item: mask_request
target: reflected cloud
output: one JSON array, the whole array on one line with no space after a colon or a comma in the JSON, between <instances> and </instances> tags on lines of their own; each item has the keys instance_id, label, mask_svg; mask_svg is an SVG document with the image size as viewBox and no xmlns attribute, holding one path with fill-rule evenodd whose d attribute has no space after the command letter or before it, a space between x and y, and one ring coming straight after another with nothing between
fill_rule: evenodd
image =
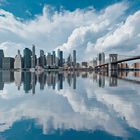
<instances>
[{"instance_id":1,"label":"reflected cloud","mask_svg":"<svg viewBox=\"0 0 140 140\"><path fill-rule=\"evenodd\" d=\"M25 119L35 119L37 127L42 127L43 134L48 134L53 132L59 129L63 131L71 129L78 131L89 131L93 132L97 130L104 131L114 136L129 137L131 133L128 128L128 127L140 130L140 122L139 124L140 113L139 100L140 96L137 91L139 91L138 84L132 83L133 87L127 84L123 86L121 83L129 82L128 81L120 79L118 75L115 80L117 80L117 86L110 86L110 77L100 74L90 73L86 72L68 73L44 73L40 74L25 72L12 72L13 76L6 76L7 81L2 79L1 83L4 82L4 87L0 94L0 132L3 132L7 130L12 128L13 124L18 121ZM132 88L136 87L135 90Z\"/></svg>"}]
</instances>

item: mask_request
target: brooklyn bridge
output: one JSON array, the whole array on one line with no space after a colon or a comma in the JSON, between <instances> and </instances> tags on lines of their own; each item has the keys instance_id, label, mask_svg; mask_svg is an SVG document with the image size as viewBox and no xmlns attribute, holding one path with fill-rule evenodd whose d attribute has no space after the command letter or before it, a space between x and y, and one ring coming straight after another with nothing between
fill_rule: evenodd
<instances>
[{"instance_id":1,"label":"brooklyn bridge","mask_svg":"<svg viewBox=\"0 0 140 140\"><path fill-rule=\"evenodd\" d=\"M138 56L129 56L123 55L113 54L109 54L109 55L108 59L105 59L105 55L106 54L102 53L100 54L99 55L99 63L95 66L95 70L108 70L113 71L125 69L125 70L128 69L134 69L132 70L140 69L140 63L133 63L133 68L128 67L128 65L126 64L129 63L134 60L138 60L140 59L140 55ZM125 63L125 67L124 65L124 62L125 62L127 62L127 63Z\"/></svg>"}]
</instances>

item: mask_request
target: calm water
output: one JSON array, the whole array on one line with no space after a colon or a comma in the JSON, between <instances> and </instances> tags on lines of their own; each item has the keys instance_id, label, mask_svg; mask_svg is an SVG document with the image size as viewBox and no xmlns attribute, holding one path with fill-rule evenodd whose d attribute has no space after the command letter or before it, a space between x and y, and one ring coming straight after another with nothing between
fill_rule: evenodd
<instances>
[{"instance_id":1,"label":"calm water","mask_svg":"<svg viewBox=\"0 0 140 140\"><path fill-rule=\"evenodd\" d=\"M0 140L45 140L43 139L52 140L78 140L76 139L85 140L140 140L140 72L128 72L130 73L122 72L117 74L115 73L107 77L105 73L99 74L82 72L68 73L46 73L38 74L26 72L14 72L4 71L0 73Z\"/></svg>"}]
</instances>

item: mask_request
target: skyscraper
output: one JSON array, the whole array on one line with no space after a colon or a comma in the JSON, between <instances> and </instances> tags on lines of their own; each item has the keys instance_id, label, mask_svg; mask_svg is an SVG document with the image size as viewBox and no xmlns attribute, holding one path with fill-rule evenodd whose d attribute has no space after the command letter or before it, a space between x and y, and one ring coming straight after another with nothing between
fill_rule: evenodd
<instances>
[{"instance_id":1,"label":"skyscraper","mask_svg":"<svg viewBox=\"0 0 140 140\"><path fill-rule=\"evenodd\" d=\"M36 62L35 50L35 46L33 44L32 49L32 53L31 66L33 68L35 68Z\"/></svg>"},{"instance_id":2,"label":"skyscraper","mask_svg":"<svg viewBox=\"0 0 140 140\"><path fill-rule=\"evenodd\" d=\"M18 49L18 53L15 57L14 65L14 69L21 69L22 67L22 57L19 50Z\"/></svg>"},{"instance_id":3,"label":"skyscraper","mask_svg":"<svg viewBox=\"0 0 140 140\"><path fill-rule=\"evenodd\" d=\"M56 66L56 56L55 51L52 52L53 58L53 66Z\"/></svg>"},{"instance_id":4,"label":"skyscraper","mask_svg":"<svg viewBox=\"0 0 140 140\"><path fill-rule=\"evenodd\" d=\"M53 63L53 55L50 54L52 53L48 53L47 58L47 65L48 67L52 67Z\"/></svg>"},{"instance_id":5,"label":"skyscraper","mask_svg":"<svg viewBox=\"0 0 140 140\"><path fill-rule=\"evenodd\" d=\"M40 50L39 65L42 67L44 67L46 64L46 60L45 55L43 50Z\"/></svg>"},{"instance_id":6,"label":"skyscraper","mask_svg":"<svg viewBox=\"0 0 140 140\"><path fill-rule=\"evenodd\" d=\"M59 63L59 67L63 67L63 50L62 52L59 48L58 50L58 55Z\"/></svg>"},{"instance_id":7,"label":"skyscraper","mask_svg":"<svg viewBox=\"0 0 140 140\"><path fill-rule=\"evenodd\" d=\"M4 57L4 53L3 50L0 50L0 70L2 67L2 61Z\"/></svg>"},{"instance_id":8,"label":"skyscraper","mask_svg":"<svg viewBox=\"0 0 140 140\"><path fill-rule=\"evenodd\" d=\"M105 54L103 53L99 53L98 59L99 61L99 65L106 63L105 62Z\"/></svg>"},{"instance_id":9,"label":"skyscraper","mask_svg":"<svg viewBox=\"0 0 140 140\"><path fill-rule=\"evenodd\" d=\"M72 63L72 57L70 53L67 59L67 63L68 67L71 67Z\"/></svg>"},{"instance_id":10,"label":"skyscraper","mask_svg":"<svg viewBox=\"0 0 140 140\"><path fill-rule=\"evenodd\" d=\"M76 50L73 50L73 66L75 69L76 65Z\"/></svg>"},{"instance_id":11,"label":"skyscraper","mask_svg":"<svg viewBox=\"0 0 140 140\"><path fill-rule=\"evenodd\" d=\"M24 52L24 57L23 58L24 64L24 68L27 69L31 68L31 57L32 53L30 49L26 48L25 48L23 52Z\"/></svg>"}]
</instances>

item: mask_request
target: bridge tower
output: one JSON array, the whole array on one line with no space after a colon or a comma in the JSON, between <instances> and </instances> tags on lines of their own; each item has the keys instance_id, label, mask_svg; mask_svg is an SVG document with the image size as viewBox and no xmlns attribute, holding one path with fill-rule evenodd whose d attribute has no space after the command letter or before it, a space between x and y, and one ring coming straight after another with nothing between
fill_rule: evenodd
<instances>
[{"instance_id":1,"label":"bridge tower","mask_svg":"<svg viewBox=\"0 0 140 140\"><path fill-rule=\"evenodd\" d=\"M118 54L109 54L109 71L117 71L118 70L118 66L117 62L118 58Z\"/></svg>"}]
</instances>

